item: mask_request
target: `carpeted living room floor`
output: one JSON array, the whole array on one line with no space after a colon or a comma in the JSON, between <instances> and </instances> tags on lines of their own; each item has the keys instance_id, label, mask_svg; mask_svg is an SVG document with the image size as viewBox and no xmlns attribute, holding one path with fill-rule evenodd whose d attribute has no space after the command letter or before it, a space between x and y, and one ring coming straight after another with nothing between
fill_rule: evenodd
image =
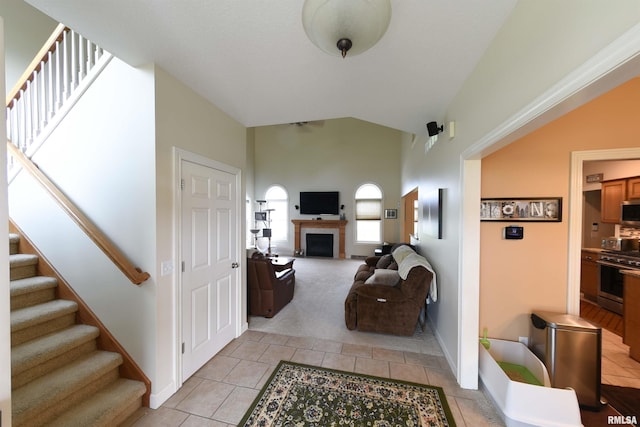
<instances>
[{"instance_id":1,"label":"carpeted living room floor","mask_svg":"<svg viewBox=\"0 0 640 427\"><path fill-rule=\"evenodd\" d=\"M294 262L296 273L296 285L294 299L275 316L269 319L252 315L249 320L249 330L282 334L291 336L312 337L350 343L442 356L442 351L428 325L423 332L419 325L412 337L407 337L350 331L346 328L344 320L344 300L353 282L354 275L362 260L343 260L320 258L296 258Z\"/></svg>"}]
</instances>

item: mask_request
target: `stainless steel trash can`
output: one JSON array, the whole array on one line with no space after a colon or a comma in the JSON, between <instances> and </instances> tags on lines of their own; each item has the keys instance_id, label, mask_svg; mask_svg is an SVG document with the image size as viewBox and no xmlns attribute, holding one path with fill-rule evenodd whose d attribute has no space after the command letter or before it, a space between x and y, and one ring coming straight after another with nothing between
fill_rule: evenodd
<instances>
[{"instance_id":1,"label":"stainless steel trash can","mask_svg":"<svg viewBox=\"0 0 640 427\"><path fill-rule=\"evenodd\" d=\"M552 388L572 388L576 393L579 404L590 408L601 409L601 368L602 334L601 328L579 317L568 314L545 312L533 312L531 318L529 348L546 366L550 379Z\"/></svg>"}]
</instances>

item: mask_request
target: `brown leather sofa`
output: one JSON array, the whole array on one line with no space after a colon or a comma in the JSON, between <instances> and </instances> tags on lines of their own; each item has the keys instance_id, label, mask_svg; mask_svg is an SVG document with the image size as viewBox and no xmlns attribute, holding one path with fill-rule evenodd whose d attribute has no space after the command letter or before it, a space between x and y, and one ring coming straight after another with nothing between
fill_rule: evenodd
<instances>
[{"instance_id":1,"label":"brown leather sofa","mask_svg":"<svg viewBox=\"0 0 640 427\"><path fill-rule=\"evenodd\" d=\"M345 301L345 321L347 329L409 336L414 334L421 310L426 307L425 302L430 289L433 273L423 266L415 266L409 269L406 278L397 277L397 284L384 277L393 275L392 270L397 270L403 261L399 263L390 255L368 257L355 274L354 281ZM388 269L391 273L383 271Z\"/></svg>"},{"instance_id":2,"label":"brown leather sofa","mask_svg":"<svg viewBox=\"0 0 640 427\"><path fill-rule=\"evenodd\" d=\"M247 259L248 307L248 311L250 315L264 316L268 318L272 317L276 314L293 299L295 283L295 269L289 268L281 271L277 271L269 258L265 257L258 253Z\"/></svg>"}]
</instances>

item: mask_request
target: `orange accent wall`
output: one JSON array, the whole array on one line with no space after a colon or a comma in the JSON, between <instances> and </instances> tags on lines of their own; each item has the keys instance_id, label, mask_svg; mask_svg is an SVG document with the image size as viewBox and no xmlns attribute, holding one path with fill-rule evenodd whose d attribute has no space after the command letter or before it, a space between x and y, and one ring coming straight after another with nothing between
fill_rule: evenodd
<instances>
[{"instance_id":1,"label":"orange accent wall","mask_svg":"<svg viewBox=\"0 0 640 427\"><path fill-rule=\"evenodd\" d=\"M481 229L480 318L480 329L487 327L491 337L517 340L519 336L528 336L530 313L535 310L565 312L567 301L568 231L570 179L570 157L572 151L640 147L640 78L635 78L522 138L482 160L482 197L563 197L563 218L561 223L518 223L524 226L524 240L504 240L501 232L508 222L482 222ZM582 213L575 213L580 220Z\"/></svg>"}]
</instances>

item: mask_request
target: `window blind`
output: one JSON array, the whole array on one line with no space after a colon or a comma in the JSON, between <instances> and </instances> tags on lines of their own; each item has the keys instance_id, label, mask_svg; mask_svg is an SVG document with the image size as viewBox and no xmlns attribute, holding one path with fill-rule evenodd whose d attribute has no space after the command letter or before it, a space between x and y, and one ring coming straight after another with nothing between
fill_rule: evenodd
<instances>
[{"instance_id":1,"label":"window blind","mask_svg":"<svg viewBox=\"0 0 640 427\"><path fill-rule=\"evenodd\" d=\"M381 220L381 199L356 199L356 220Z\"/></svg>"}]
</instances>

